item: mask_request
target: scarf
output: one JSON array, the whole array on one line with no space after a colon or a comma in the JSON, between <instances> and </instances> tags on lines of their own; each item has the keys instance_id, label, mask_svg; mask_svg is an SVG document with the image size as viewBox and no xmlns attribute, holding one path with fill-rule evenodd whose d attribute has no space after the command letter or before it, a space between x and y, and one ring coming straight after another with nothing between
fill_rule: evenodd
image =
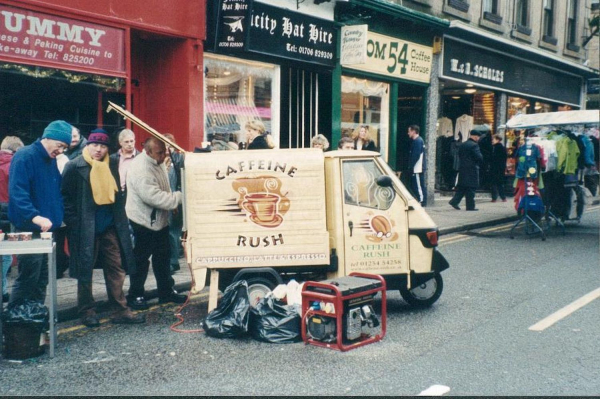
<instances>
[{"instance_id":1,"label":"scarf","mask_svg":"<svg viewBox=\"0 0 600 399\"><path fill-rule=\"evenodd\" d=\"M90 182L94 200L97 205L102 205L113 204L115 201L115 193L118 192L118 187L112 174L109 167L109 158L108 153L102 161L93 160L89 153L87 147L82 152L83 157L86 162L91 165L90 178Z\"/></svg>"}]
</instances>

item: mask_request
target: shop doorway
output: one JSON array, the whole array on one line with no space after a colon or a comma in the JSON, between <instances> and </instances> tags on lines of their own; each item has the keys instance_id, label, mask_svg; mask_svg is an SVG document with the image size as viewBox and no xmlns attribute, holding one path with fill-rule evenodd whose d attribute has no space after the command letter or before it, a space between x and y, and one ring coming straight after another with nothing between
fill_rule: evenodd
<instances>
[{"instance_id":1,"label":"shop doorway","mask_svg":"<svg viewBox=\"0 0 600 399\"><path fill-rule=\"evenodd\" d=\"M398 90L397 121L397 142L396 161L397 169L402 172L401 179L406 186L410 188L410 175L407 173L408 169L408 160L410 144L410 140L407 134L409 125L418 125L421 130L421 136L425 140L424 123L424 114L423 116L424 107L425 87L407 84L399 84Z\"/></svg>"},{"instance_id":2,"label":"shop doorway","mask_svg":"<svg viewBox=\"0 0 600 399\"><path fill-rule=\"evenodd\" d=\"M125 95L122 91L124 80L116 78L74 73L66 71L8 64L0 72L0 140L9 135L19 136L25 144L29 144L40 138L44 128L53 120L62 119L80 129L82 134L87 137L88 133L96 127L101 126L111 134L123 127L124 122L116 113L106 114L106 108L109 100L122 104L125 100Z\"/></svg>"}]
</instances>

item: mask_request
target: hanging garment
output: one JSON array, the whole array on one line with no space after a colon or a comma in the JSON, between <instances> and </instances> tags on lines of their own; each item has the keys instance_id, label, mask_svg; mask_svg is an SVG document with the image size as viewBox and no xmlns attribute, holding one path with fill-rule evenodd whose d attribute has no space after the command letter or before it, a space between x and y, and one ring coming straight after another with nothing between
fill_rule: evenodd
<instances>
[{"instance_id":1,"label":"hanging garment","mask_svg":"<svg viewBox=\"0 0 600 399\"><path fill-rule=\"evenodd\" d=\"M453 136L454 132L453 124L452 120L446 117L442 117L437 120L437 136L440 137L449 137Z\"/></svg>"},{"instance_id":2,"label":"hanging garment","mask_svg":"<svg viewBox=\"0 0 600 399\"><path fill-rule=\"evenodd\" d=\"M593 166L594 164L594 150L593 145L589 137L585 135L580 135L580 139L583 144L584 148L583 157L583 162L584 166Z\"/></svg>"},{"instance_id":3,"label":"hanging garment","mask_svg":"<svg viewBox=\"0 0 600 399\"><path fill-rule=\"evenodd\" d=\"M531 143L527 143L518 148L516 155L517 155L517 163L516 178L527 178L525 177L537 178L539 171L538 161L539 161L541 157L541 153L539 147Z\"/></svg>"},{"instance_id":4,"label":"hanging garment","mask_svg":"<svg viewBox=\"0 0 600 399\"><path fill-rule=\"evenodd\" d=\"M460 139L463 143L469 138L470 132L473 127L474 120L472 116L465 114L456 119L454 134L455 140L459 140L459 133L461 138Z\"/></svg>"},{"instance_id":5,"label":"hanging garment","mask_svg":"<svg viewBox=\"0 0 600 399\"><path fill-rule=\"evenodd\" d=\"M556 149L558 154L558 158L557 169L561 172L565 174L573 174L577 171L578 165L578 158L580 154L579 148L576 141L572 139L568 136L564 136L558 140L556 144Z\"/></svg>"},{"instance_id":6,"label":"hanging garment","mask_svg":"<svg viewBox=\"0 0 600 399\"><path fill-rule=\"evenodd\" d=\"M538 179L527 180L525 179L515 179L514 204L514 208L518 213L522 198L526 196L541 196Z\"/></svg>"}]
</instances>

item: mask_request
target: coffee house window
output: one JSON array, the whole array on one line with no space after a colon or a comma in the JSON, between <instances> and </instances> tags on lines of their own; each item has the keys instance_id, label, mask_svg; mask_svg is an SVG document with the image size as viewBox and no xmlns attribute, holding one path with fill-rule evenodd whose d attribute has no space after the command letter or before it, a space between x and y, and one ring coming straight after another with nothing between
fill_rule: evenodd
<instances>
[{"instance_id":1,"label":"coffee house window","mask_svg":"<svg viewBox=\"0 0 600 399\"><path fill-rule=\"evenodd\" d=\"M577 37L577 22L578 0L570 0L569 5L567 18L567 49L569 50L578 52L579 50L578 42Z\"/></svg>"},{"instance_id":2,"label":"coffee house window","mask_svg":"<svg viewBox=\"0 0 600 399\"><path fill-rule=\"evenodd\" d=\"M371 139L379 150L385 160L387 161L388 144L389 96L389 84L382 82L344 76L342 78L342 94L341 98L342 106L341 124L342 136L350 137L354 139L358 136L361 126L368 126L369 130L368 133Z\"/></svg>"},{"instance_id":3,"label":"coffee house window","mask_svg":"<svg viewBox=\"0 0 600 399\"><path fill-rule=\"evenodd\" d=\"M265 127L267 133L271 134L274 142L278 145L279 141L279 101L272 101L279 98L279 66L236 59L228 57L211 55L206 54L205 59L205 129L206 139L211 142L215 139L226 142L236 143L245 142L245 126L248 121L259 120Z\"/></svg>"},{"instance_id":4,"label":"coffee house window","mask_svg":"<svg viewBox=\"0 0 600 399\"><path fill-rule=\"evenodd\" d=\"M516 28L518 32L527 35L531 35L531 30L529 27L529 0L516 0Z\"/></svg>"},{"instance_id":5,"label":"coffee house window","mask_svg":"<svg viewBox=\"0 0 600 399\"><path fill-rule=\"evenodd\" d=\"M544 0L543 7L543 40L547 42L551 39L554 39L554 44L556 44L556 40L554 37L554 0Z\"/></svg>"}]
</instances>

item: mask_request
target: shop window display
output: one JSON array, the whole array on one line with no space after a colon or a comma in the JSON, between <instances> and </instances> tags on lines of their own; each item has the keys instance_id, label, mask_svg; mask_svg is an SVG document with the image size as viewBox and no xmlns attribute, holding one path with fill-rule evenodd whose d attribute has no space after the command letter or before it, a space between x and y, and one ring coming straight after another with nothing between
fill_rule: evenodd
<instances>
[{"instance_id":1,"label":"shop window display","mask_svg":"<svg viewBox=\"0 0 600 399\"><path fill-rule=\"evenodd\" d=\"M389 85L386 83L344 76L342 78L342 110L341 123L342 137L346 136L354 138L358 135L361 126L365 125L369 127L369 131L371 139L386 161L388 156L388 147L387 147L389 127Z\"/></svg>"},{"instance_id":2,"label":"shop window display","mask_svg":"<svg viewBox=\"0 0 600 399\"><path fill-rule=\"evenodd\" d=\"M205 55L205 134L208 141L215 139L235 143L245 142L245 132L244 127L248 121L259 120L264 124L267 133L271 134L275 144L279 144L279 102L272 99L279 98L279 67L274 65L235 59L221 56Z\"/></svg>"}]
</instances>

